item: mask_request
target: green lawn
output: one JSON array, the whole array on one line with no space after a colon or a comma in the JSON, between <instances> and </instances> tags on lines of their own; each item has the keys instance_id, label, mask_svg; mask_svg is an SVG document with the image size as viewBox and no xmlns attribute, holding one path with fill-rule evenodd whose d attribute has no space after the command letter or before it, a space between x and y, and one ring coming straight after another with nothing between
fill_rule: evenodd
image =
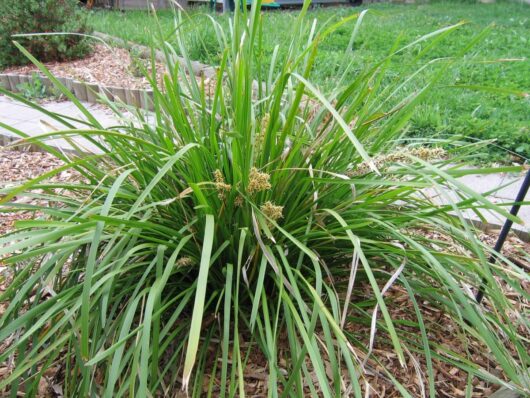
<instances>
[{"instance_id":1,"label":"green lawn","mask_svg":"<svg viewBox=\"0 0 530 398\"><path fill-rule=\"evenodd\" d=\"M419 107L411 123L410 134L415 136L462 135L471 139L496 139L496 145L512 151L525 158L530 158L530 98L491 92L446 88L449 84L466 84L507 88L528 93L530 88L530 6L516 3L500 3L489 5L449 2L436 2L429 4L407 5L385 4L372 4L363 22L352 53L345 52L355 23L348 23L323 42L313 76L323 90L331 89L342 75L341 69L347 62L353 62L353 67L344 79L351 80L359 69L385 56L397 42L405 44L429 32L460 21L469 21L466 25L445 39L442 46L417 61L416 57L423 48L420 44L394 58L392 69L397 73L417 69L418 64L439 57L449 57L457 53L476 35L493 23L492 31L479 44L472 48L464 63L455 68L445 77L435 95ZM91 13L89 20L93 29L149 45L149 31L155 24L144 12L118 12L96 11ZM204 8L190 11L196 28L186 27L185 38L189 45L191 58L214 64L219 60L214 29L205 16L210 14L226 28L228 16L210 13ZM265 45L262 50L264 65L270 60L275 45L280 44L279 57L287 50L281 45L288 39L287 34L297 11L272 11L265 13ZM363 8L342 7L313 9L310 13L318 22L319 26L331 21L337 21ZM163 10L157 15L170 41L172 40L172 13ZM493 145L487 159L508 159L506 151Z\"/></svg>"}]
</instances>

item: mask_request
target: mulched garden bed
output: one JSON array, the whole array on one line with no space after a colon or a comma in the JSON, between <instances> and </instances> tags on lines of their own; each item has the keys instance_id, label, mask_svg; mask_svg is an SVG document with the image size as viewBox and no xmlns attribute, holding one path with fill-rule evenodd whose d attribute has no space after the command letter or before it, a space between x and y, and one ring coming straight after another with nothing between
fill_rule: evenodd
<instances>
[{"instance_id":1,"label":"mulched garden bed","mask_svg":"<svg viewBox=\"0 0 530 398\"><path fill-rule=\"evenodd\" d=\"M447 314L441 312L424 301L419 303L431 341L436 341L438 345L466 357L470 354L472 360L501 378L507 379L490 354L475 341L462 341L459 337L458 327ZM59 166L63 163L51 155L37 152L6 151L0 148L0 187L16 184L38 176ZM417 397L421 397L424 388L428 395L426 379L418 369L424 370L426 366L423 356L412 353L408 355L406 368L402 368L386 336L378 331L373 354L381 363L391 370L394 376ZM434 359L433 364L436 376L435 384L438 397L464 397L466 393L467 374L458 368ZM396 285L388 291L386 296L388 308L393 319L416 321L414 308L405 289ZM255 359L249 363L244 373L249 377L246 384L252 396L264 396L267 374L266 363L262 355L256 354ZM370 395L391 398L401 396L389 380L382 376L378 364L368 360L368 367L373 370L373 374L368 376L372 391ZM514 236L510 236L504 247L504 254L518 263L523 267L530 271L530 244L523 242ZM39 393L41 397L56 396L62 382L61 374L58 370L56 374L51 373L44 378ZM34 213L0 213L0 235L12 231L14 222L21 219L29 219L36 217ZM471 397L477 398L490 396L498 387L477 379L472 382L474 387ZM349 324L344 325L347 331L359 337L361 341L367 340L370 333L370 325ZM506 285L507 297L522 314L530 312L530 303L514 296ZM0 258L0 294L7 288L10 272ZM54 177L55 180L72 181L79 177L66 170ZM358 288L355 293L359 298L371 296L370 286ZM497 235L484 233L480 238L490 245L494 244ZM5 364L0 364L0 377L10 371ZM7 303L0 303L0 317L6 307ZM416 329L401 325L412 334L417 333ZM530 292L530 285L526 283L525 289ZM486 309L488 305L487 297L485 301Z\"/></svg>"},{"instance_id":2,"label":"mulched garden bed","mask_svg":"<svg viewBox=\"0 0 530 398\"><path fill-rule=\"evenodd\" d=\"M0 149L0 188L16 185L30 179L37 177L62 165L62 162L50 154L38 152L9 151ZM31 213L23 215L15 213L6 213L0 212L0 235L10 232L13 228L13 224L16 220L21 218L26 219L31 217Z\"/></svg>"},{"instance_id":3,"label":"mulched garden bed","mask_svg":"<svg viewBox=\"0 0 530 398\"><path fill-rule=\"evenodd\" d=\"M93 52L85 58L81 59L63 62L50 62L44 64L47 68L54 76L75 79L83 82L107 86L120 87L134 89L145 89L150 87L149 82L141 73L137 63L142 63L146 67L151 68L150 61L143 60L132 56L128 50L109 46L101 44L96 44L93 48ZM25 75L30 75L33 73L39 72L37 66L31 65L12 67L3 70L2 73ZM156 62L156 69L158 81L160 81L165 71L165 67L162 63Z\"/></svg>"}]
</instances>

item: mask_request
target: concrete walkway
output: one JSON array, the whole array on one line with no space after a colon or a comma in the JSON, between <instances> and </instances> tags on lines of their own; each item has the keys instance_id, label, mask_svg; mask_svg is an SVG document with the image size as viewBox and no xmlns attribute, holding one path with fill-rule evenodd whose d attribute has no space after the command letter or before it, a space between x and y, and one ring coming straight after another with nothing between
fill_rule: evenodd
<instances>
[{"instance_id":1,"label":"concrete walkway","mask_svg":"<svg viewBox=\"0 0 530 398\"><path fill-rule=\"evenodd\" d=\"M46 122L61 129L58 122L33 109L18 103L5 96L0 96L0 122L7 124L20 130L29 135L37 135L50 130L42 122ZM470 188L480 193L488 192L504 185L508 185L489 197L490 201L499 204L513 202L520 187L524 174L514 174L500 173L498 174L465 176L459 179ZM67 101L55 103L49 103L43 106L48 110L84 120L84 118L79 110L73 103ZM103 126L116 125L116 120L108 110L98 105L84 104ZM514 229L520 231L528 237L530 233L530 206L523 206L519 213L520 218L524 221L524 225L514 225ZM425 192L433 201L439 204L444 204L451 200L458 200L457 196L449 192L438 192L430 190ZM499 225L504 224L504 219L495 214L484 211L482 213L490 224ZM56 139L48 141L51 145L65 149L71 149L71 147L65 140ZM80 144L88 150L94 150L94 145L81 138L76 138L76 144ZM473 212L467 211L465 217L477 220L478 218ZM15 135L0 127L0 135ZM530 201L530 194L526 196L526 201ZM510 207L504 207L509 211Z\"/></svg>"},{"instance_id":2,"label":"concrete walkway","mask_svg":"<svg viewBox=\"0 0 530 398\"><path fill-rule=\"evenodd\" d=\"M514 202L526 173L496 173L498 174L478 175L470 175L464 176L458 179L464 185L478 193L483 194L502 187L494 193L486 196L490 202L500 205ZM524 224L513 224L513 229L526 241L530 241L530 205L525 205L520 208L518 216L522 220ZM440 204L445 204L459 200L458 196L453 192L446 191L442 192L430 189L426 192L435 203ZM493 229L500 227L504 224L505 218L496 213L485 210L479 211ZM471 210L467 210L463 212L464 217L472 220L479 221L479 217ZM530 191L526 196L525 201L530 202ZM506 211L510 211L511 205L506 206L502 206Z\"/></svg>"},{"instance_id":3,"label":"concrete walkway","mask_svg":"<svg viewBox=\"0 0 530 398\"><path fill-rule=\"evenodd\" d=\"M62 124L50 117L32 108L17 102L8 97L0 95L0 122L17 129L29 135L33 136L52 131L49 125L61 130L66 128ZM82 120L86 120L81 111L71 101L64 101L60 102L50 102L42 105L46 110ZM110 111L99 105L84 103L83 104L96 118L103 126L107 127L116 124L116 120ZM53 139L46 142L52 146L67 150L72 149L71 145L64 139ZM93 144L82 138L77 137L75 141L77 145L81 145L88 151L97 151L97 149ZM18 137L16 134L0 126L0 135ZM83 123L72 122L72 124L79 128L83 127Z\"/></svg>"}]
</instances>

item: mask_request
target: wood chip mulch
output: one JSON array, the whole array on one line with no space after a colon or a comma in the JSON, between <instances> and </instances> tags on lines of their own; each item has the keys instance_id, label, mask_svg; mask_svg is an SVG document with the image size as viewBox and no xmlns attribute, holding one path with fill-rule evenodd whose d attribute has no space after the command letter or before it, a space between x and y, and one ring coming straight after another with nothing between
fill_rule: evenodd
<instances>
[{"instance_id":1,"label":"wood chip mulch","mask_svg":"<svg viewBox=\"0 0 530 398\"><path fill-rule=\"evenodd\" d=\"M62 165L61 161L52 155L41 152L29 152L4 150L0 149L0 184L4 184L7 182L25 181L37 177Z\"/></svg>"},{"instance_id":2,"label":"wood chip mulch","mask_svg":"<svg viewBox=\"0 0 530 398\"><path fill-rule=\"evenodd\" d=\"M368 377L372 396L395 398L402 396L384 374L381 365L392 372L390 373L411 392L413 397L424 397L429 395L426 373L427 365L425 356L421 353L405 350L406 363L402 366L391 344L389 336L378 329L373 354L380 362L381 366L370 360L367 364L377 371ZM434 354L449 358L448 352L469 360L502 380L509 381L492 354L486 348L476 341L463 334L461 329L451 317L433 306L428 301L418 302L429 340L438 344ZM468 374L459 368L437 358L433 358L434 383L437 397L453 398L466 397L468 380ZM418 323L413 305L405 288L395 285L385 295L385 300L392 319L400 320L399 330L409 333L410 339L418 342L421 348L420 332L418 327L406 326ZM471 382L473 387L470 396L474 398L488 398L500 386L475 378ZM370 325L348 324L344 327L367 344L370 331ZM520 314L530 313L530 303L515 297L508 297L515 307L519 308ZM366 290L360 297L374 295L370 287L366 285ZM528 331L519 330L522 336L530 338ZM489 305L486 297L484 303L486 310ZM513 350L514 358L518 355Z\"/></svg>"},{"instance_id":3,"label":"wood chip mulch","mask_svg":"<svg viewBox=\"0 0 530 398\"><path fill-rule=\"evenodd\" d=\"M10 151L0 149L0 188L13 186L28 180L39 176L56 168L63 164L60 160L49 154L38 152L32 152ZM13 228L14 222L19 219L30 219L34 215L31 213L10 213L0 212L0 235L10 232Z\"/></svg>"},{"instance_id":4,"label":"wood chip mulch","mask_svg":"<svg viewBox=\"0 0 530 398\"><path fill-rule=\"evenodd\" d=\"M121 87L135 89L142 89L149 88L149 82L141 74L136 65L137 62L143 62L146 67L150 67L150 62L143 60L138 60L132 57L129 51L121 48L111 47L101 44L96 44L91 54L82 59L63 62L50 62L44 64L53 75L59 77L72 78L81 81L89 83L115 87ZM3 73L23 74L30 75L39 70L33 65L28 65L24 66L11 67L4 70ZM157 61L156 69L159 82L165 71L165 66L161 63Z\"/></svg>"}]
</instances>

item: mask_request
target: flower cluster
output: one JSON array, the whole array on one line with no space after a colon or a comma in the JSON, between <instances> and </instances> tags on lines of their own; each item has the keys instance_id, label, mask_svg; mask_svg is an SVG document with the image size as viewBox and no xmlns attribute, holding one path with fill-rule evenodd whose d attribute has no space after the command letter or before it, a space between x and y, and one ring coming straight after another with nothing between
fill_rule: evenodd
<instances>
[{"instance_id":1,"label":"flower cluster","mask_svg":"<svg viewBox=\"0 0 530 398\"><path fill-rule=\"evenodd\" d=\"M259 129L256 134L255 136L254 147L256 151L260 151L262 147L265 138L265 134L269 124L270 120L270 115L267 113L262 117Z\"/></svg>"},{"instance_id":2,"label":"flower cluster","mask_svg":"<svg viewBox=\"0 0 530 398\"><path fill-rule=\"evenodd\" d=\"M260 208L264 215L273 220L276 221L281 218L283 218L283 206L278 206L274 204L270 201L268 201L261 205Z\"/></svg>"},{"instance_id":3,"label":"flower cluster","mask_svg":"<svg viewBox=\"0 0 530 398\"><path fill-rule=\"evenodd\" d=\"M404 163L410 163L413 161L413 157L419 158L426 161L444 158L446 154L445 149L439 148L432 148L424 147L410 148L398 147L397 151L376 157L372 159L373 163L376 167L376 168L381 170L387 168L390 164L399 162ZM359 176L367 174L372 171L368 162L362 162L355 169L348 172L348 176Z\"/></svg>"},{"instance_id":4,"label":"flower cluster","mask_svg":"<svg viewBox=\"0 0 530 398\"><path fill-rule=\"evenodd\" d=\"M218 169L214 171L214 175L216 190L217 190L219 199L224 200L226 196L226 194L232 189L231 185L226 183L222 172Z\"/></svg>"},{"instance_id":5,"label":"flower cluster","mask_svg":"<svg viewBox=\"0 0 530 398\"><path fill-rule=\"evenodd\" d=\"M195 263L193 259L187 256L179 258L176 262L176 266L179 267L186 267L194 265L194 263Z\"/></svg>"},{"instance_id":6,"label":"flower cluster","mask_svg":"<svg viewBox=\"0 0 530 398\"><path fill-rule=\"evenodd\" d=\"M250 171L249 178L249 182L247 188L247 193L252 194L259 192L271 189L270 179L270 175L266 173L259 172L254 166Z\"/></svg>"},{"instance_id":7,"label":"flower cluster","mask_svg":"<svg viewBox=\"0 0 530 398\"><path fill-rule=\"evenodd\" d=\"M237 207L242 207L244 202L243 196L239 195L235 198L234 202L234 206Z\"/></svg>"}]
</instances>

